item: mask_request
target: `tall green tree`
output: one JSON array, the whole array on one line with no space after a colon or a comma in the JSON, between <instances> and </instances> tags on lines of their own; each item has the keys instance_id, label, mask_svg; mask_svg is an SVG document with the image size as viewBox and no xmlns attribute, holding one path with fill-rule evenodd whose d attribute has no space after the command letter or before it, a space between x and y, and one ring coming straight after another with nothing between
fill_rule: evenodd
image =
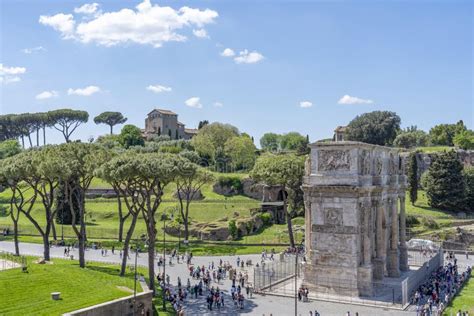
<instances>
[{"instance_id":1,"label":"tall green tree","mask_svg":"<svg viewBox=\"0 0 474 316\"><path fill-rule=\"evenodd\" d=\"M119 136L119 142L124 148L128 148L132 146L144 146L144 140L142 136L141 131L138 127L130 124L128 124L123 127Z\"/></svg>"},{"instance_id":2,"label":"tall green tree","mask_svg":"<svg viewBox=\"0 0 474 316\"><path fill-rule=\"evenodd\" d=\"M399 133L395 139L393 143L394 146L403 148L407 148L427 146L429 143L429 137L426 132L425 132L421 130L418 130L414 131L404 131Z\"/></svg>"},{"instance_id":3,"label":"tall green tree","mask_svg":"<svg viewBox=\"0 0 474 316\"><path fill-rule=\"evenodd\" d=\"M231 138L239 136L239 132L237 128L229 124L224 124L216 122L210 124L204 125L192 139L191 143L200 156L205 159L209 159L211 164L218 160L226 160L223 159L225 143Z\"/></svg>"},{"instance_id":4,"label":"tall green tree","mask_svg":"<svg viewBox=\"0 0 474 316\"><path fill-rule=\"evenodd\" d=\"M230 138L225 144L224 151L226 156L230 157L232 166L234 170L248 170L252 168L255 162L256 158L256 148L250 137L246 136L241 136Z\"/></svg>"},{"instance_id":5,"label":"tall green tree","mask_svg":"<svg viewBox=\"0 0 474 316\"><path fill-rule=\"evenodd\" d=\"M474 148L474 131L470 130L464 130L459 132L454 136L453 141L454 145L459 148L461 149L468 150L473 150Z\"/></svg>"},{"instance_id":6,"label":"tall green tree","mask_svg":"<svg viewBox=\"0 0 474 316\"><path fill-rule=\"evenodd\" d=\"M417 152L412 152L409 157L408 174L408 186L410 202L411 202L413 206L416 203L418 196L419 179L418 174L418 163Z\"/></svg>"},{"instance_id":7,"label":"tall green tree","mask_svg":"<svg viewBox=\"0 0 474 316\"><path fill-rule=\"evenodd\" d=\"M285 134L280 137L280 146L282 150L295 151L299 152L303 152L305 151L308 144L306 137L297 132L290 132L286 134Z\"/></svg>"},{"instance_id":8,"label":"tall green tree","mask_svg":"<svg viewBox=\"0 0 474 316\"><path fill-rule=\"evenodd\" d=\"M462 172L463 170L463 166L458 157L457 153L454 151L439 153L432 162L428 170L428 174L426 178L426 189L428 200L430 206L447 210L456 210L463 209L463 205L465 190L465 184Z\"/></svg>"},{"instance_id":9,"label":"tall green tree","mask_svg":"<svg viewBox=\"0 0 474 316\"><path fill-rule=\"evenodd\" d=\"M70 143L70 138L72 134L77 128L79 126L84 123L87 123L89 115L86 111L75 110L69 109L59 109L57 110L49 111L48 114L51 126L62 133L67 143Z\"/></svg>"},{"instance_id":10,"label":"tall green tree","mask_svg":"<svg viewBox=\"0 0 474 316\"><path fill-rule=\"evenodd\" d=\"M466 187L465 194L465 208L470 214L474 214L474 167L468 167L470 168L465 168L464 173L465 183Z\"/></svg>"},{"instance_id":11,"label":"tall green tree","mask_svg":"<svg viewBox=\"0 0 474 316\"><path fill-rule=\"evenodd\" d=\"M176 186L179 204L179 209L184 228L184 236L185 240L189 240L189 207L194 198L205 184L210 183L214 178L211 173L191 162L184 161L174 181Z\"/></svg>"},{"instance_id":12,"label":"tall green tree","mask_svg":"<svg viewBox=\"0 0 474 316\"><path fill-rule=\"evenodd\" d=\"M7 159L2 162L3 167L2 169L3 177L7 179L12 179L9 184L17 186L11 190L16 190L17 196L20 196L20 200L23 200L22 205L17 205L19 210L34 226L42 237L44 248L44 260L50 260L50 246L49 237L54 227L55 210L53 209L54 199L54 192L60 180L59 175L64 170L64 166L62 162L54 153L54 148L50 147L46 147L41 150L30 151L26 151ZM42 218L35 217L32 206L38 198L42 205ZM24 190L28 190L31 197L24 203L25 197L19 186L24 186Z\"/></svg>"},{"instance_id":13,"label":"tall green tree","mask_svg":"<svg viewBox=\"0 0 474 316\"><path fill-rule=\"evenodd\" d=\"M266 150L271 152L275 152L279 150L281 136L275 133L266 133L261 137L260 141L260 145L263 150Z\"/></svg>"},{"instance_id":14,"label":"tall green tree","mask_svg":"<svg viewBox=\"0 0 474 316\"><path fill-rule=\"evenodd\" d=\"M113 127L116 125L125 123L127 120L127 118L123 116L123 114L119 112L111 112L107 111L100 114L94 118L94 122L97 124L105 124L109 126L110 128L110 133L112 136L113 132Z\"/></svg>"},{"instance_id":15,"label":"tall green tree","mask_svg":"<svg viewBox=\"0 0 474 316\"><path fill-rule=\"evenodd\" d=\"M400 129L400 117L395 112L383 111L372 111L374 112L365 113L359 116L357 116L348 124L347 135L348 140L357 141L379 145L391 145Z\"/></svg>"},{"instance_id":16,"label":"tall green tree","mask_svg":"<svg viewBox=\"0 0 474 316\"><path fill-rule=\"evenodd\" d=\"M437 125L430 129L429 133L431 140L434 145L453 146L454 137L459 133L467 129L462 120L461 120L454 124L441 124Z\"/></svg>"},{"instance_id":17,"label":"tall green tree","mask_svg":"<svg viewBox=\"0 0 474 316\"><path fill-rule=\"evenodd\" d=\"M144 167L141 161L135 157L133 153L124 153L115 157L96 170L96 175L111 184L118 195L120 222L120 229L122 232L126 220L130 219L126 235L124 240L122 260L120 275L124 277L126 270L130 243L136 226L137 220L141 212L145 209L147 200L144 196L143 187L143 180L140 176L139 170ZM127 212L122 215L121 200L125 204Z\"/></svg>"},{"instance_id":18,"label":"tall green tree","mask_svg":"<svg viewBox=\"0 0 474 316\"><path fill-rule=\"evenodd\" d=\"M65 196L67 197L72 219L71 226L78 240L79 264L81 268L85 268L85 244L86 240L85 199L86 193L95 175L94 172L103 164L110 159L110 153L103 147L96 144L84 143L68 143L58 146L55 154L64 164L63 168L59 173L65 189ZM79 219L76 218L77 206L79 210Z\"/></svg>"},{"instance_id":19,"label":"tall green tree","mask_svg":"<svg viewBox=\"0 0 474 316\"><path fill-rule=\"evenodd\" d=\"M283 187L283 189L287 194L283 194L284 201L284 210L286 217L290 243L291 247L295 247L295 242L292 229L291 216L288 211L288 202L289 202L292 212L296 213L298 201L298 195L301 188L304 171L304 157L291 154L279 155L268 154L260 157L257 160L254 167L250 173L250 177L257 181L262 182L268 185L278 185Z\"/></svg>"},{"instance_id":20,"label":"tall green tree","mask_svg":"<svg viewBox=\"0 0 474 316\"><path fill-rule=\"evenodd\" d=\"M15 155L21 152L21 147L19 143L16 139L12 139L8 140L2 141L0 143L0 159L4 159Z\"/></svg>"}]
</instances>

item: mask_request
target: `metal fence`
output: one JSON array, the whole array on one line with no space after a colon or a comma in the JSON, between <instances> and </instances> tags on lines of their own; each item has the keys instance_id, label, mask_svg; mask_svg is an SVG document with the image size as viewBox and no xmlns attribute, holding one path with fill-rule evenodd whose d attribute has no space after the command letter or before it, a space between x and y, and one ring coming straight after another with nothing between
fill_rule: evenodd
<instances>
[{"instance_id":1,"label":"metal fence","mask_svg":"<svg viewBox=\"0 0 474 316\"><path fill-rule=\"evenodd\" d=\"M13 268L21 268L25 270L27 266L27 260L25 256L16 256L13 254L8 252L0 251L0 271L1 271Z\"/></svg>"},{"instance_id":2,"label":"metal fence","mask_svg":"<svg viewBox=\"0 0 474 316\"><path fill-rule=\"evenodd\" d=\"M302 256L288 255L281 255L280 261L276 261L268 263L265 263L258 267L254 268L254 290L257 292L262 292L268 290L270 290L279 284L285 283L289 280L294 279L295 275L295 271L299 276L300 267L302 259Z\"/></svg>"}]
</instances>

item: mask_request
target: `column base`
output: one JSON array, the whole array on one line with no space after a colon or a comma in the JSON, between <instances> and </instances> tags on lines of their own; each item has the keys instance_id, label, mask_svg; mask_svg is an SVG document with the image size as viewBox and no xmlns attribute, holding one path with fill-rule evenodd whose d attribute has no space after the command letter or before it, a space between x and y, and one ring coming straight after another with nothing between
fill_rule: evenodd
<instances>
[{"instance_id":1,"label":"column base","mask_svg":"<svg viewBox=\"0 0 474 316\"><path fill-rule=\"evenodd\" d=\"M400 246L399 249L400 254L399 261L400 259L399 267L401 271L409 271L408 258L407 246Z\"/></svg>"},{"instance_id":2,"label":"column base","mask_svg":"<svg viewBox=\"0 0 474 316\"><path fill-rule=\"evenodd\" d=\"M394 249L396 250L389 250L388 255L387 268L388 276L391 277L399 277L400 275L400 271L399 264L400 266L399 259L399 254L398 249Z\"/></svg>"},{"instance_id":3,"label":"column base","mask_svg":"<svg viewBox=\"0 0 474 316\"><path fill-rule=\"evenodd\" d=\"M359 295L364 296L373 296L373 268L372 264L362 266L358 267L358 285Z\"/></svg>"},{"instance_id":4,"label":"column base","mask_svg":"<svg viewBox=\"0 0 474 316\"><path fill-rule=\"evenodd\" d=\"M381 280L384 278L384 274L385 258L375 258L373 261L373 278L376 280Z\"/></svg>"}]
</instances>

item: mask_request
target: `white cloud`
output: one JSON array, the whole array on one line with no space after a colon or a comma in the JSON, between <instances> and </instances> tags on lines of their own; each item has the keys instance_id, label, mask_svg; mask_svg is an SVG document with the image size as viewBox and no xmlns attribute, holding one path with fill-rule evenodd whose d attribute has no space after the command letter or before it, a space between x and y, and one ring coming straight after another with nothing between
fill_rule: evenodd
<instances>
[{"instance_id":1,"label":"white cloud","mask_svg":"<svg viewBox=\"0 0 474 316\"><path fill-rule=\"evenodd\" d=\"M155 93L168 92L172 91L172 89L173 88L160 85L149 85L146 89Z\"/></svg>"},{"instance_id":2,"label":"white cloud","mask_svg":"<svg viewBox=\"0 0 474 316\"><path fill-rule=\"evenodd\" d=\"M38 100L42 100L47 99L54 98L59 96L59 93L57 91L53 90L49 91L44 91L37 95L36 96L35 98Z\"/></svg>"},{"instance_id":3,"label":"white cloud","mask_svg":"<svg viewBox=\"0 0 474 316\"><path fill-rule=\"evenodd\" d=\"M84 88L73 89L71 88L67 90L68 95L88 96L101 91L101 90L99 87L90 85Z\"/></svg>"},{"instance_id":4,"label":"white cloud","mask_svg":"<svg viewBox=\"0 0 474 316\"><path fill-rule=\"evenodd\" d=\"M226 57L231 57L235 56L235 52L231 49L230 48L226 48L225 50L224 48L224 52L223 50L220 55Z\"/></svg>"},{"instance_id":5,"label":"white cloud","mask_svg":"<svg viewBox=\"0 0 474 316\"><path fill-rule=\"evenodd\" d=\"M191 97L185 101L185 104L190 107L197 108L202 108L202 104L200 102L200 98L198 97Z\"/></svg>"},{"instance_id":6,"label":"white cloud","mask_svg":"<svg viewBox=\"0 0 474 316\"><path fill-rule=\"evenodd\" d=\"M309 101L301 101L299 104L301 108L308 108L313 106L313 103Z\"/></svg>"},{"instance_id":7,"label":"white cloud","mask_svg":"<svg viewBox=\"0 0 474 316\"><path fill-rule=\"evenodd\" d=\"M48 51L43 47L41 46L36 46L38 47L28 48L22 49L21 51L26 54L31 54L36 53Z\"/></svg>"},{"instance_id":8,"label":"white cloud","mask_svg":"<svg viewBox=\"0 0 474 316\"><path fill-rule=\"evenodd\" d=\"M50 26L54 29L60 32L64 39L69 39L74 38L75 24L74 18L72 14L66 14L61 13L51 16L43 16L45 15L40 16L39 23Z\"/></svg>"},{"instance_id":9,"label":"white cloud","mask_svg":"<svg viewBox=\"0 0 474 316\"><path fill-rule=\"evenodd\" d=\"M339 99L338 104L372 104L373 102L372 100L368 99L364 99L347 95L345 95Z\"/></svg>"},{"instance_id":10,"label":"white cloud","mask_svg":"<svg viewBox=\"0 0 474 316\"><path fill-rule=\"evenodd\" d=\"M97 3L91 3L89 4L85 4L80 7L76 8L74 8L74 12L79 14L83 14L90 15L96 13L99 6L99 4Z\"/></svg>"},{"instance_id":11,"label":"white cloud","mask_svg":"<svg viewBox=\"0 0 474 316\"><path fill-rule=\"evenodd\" d=\"M246 49L240 52L238 57L237 55L234 59L235 62L239 64L244 63L248 64L257 63L264 59L264 56L256 51L250 52Z\"/></svg>"},{"instance_id":12,"label":"white cloud","mask_svg":"<svg viewBox=\"0 0 474 316\"><path fill-rule=\"evenodd\" d=\"M218 101L216 103L215 101L213 105L215 106L213 107L223 107L223 103L222 103Z\"/></svg>"},{"instance_id":13,"label":"white cloud","mask_svg":"<svg viewBox=\"0 0 474 316\"><path fill-rule=\"evenodd\" d=\"M204 29L193 29L193 33L196 37L201 38L209 38L209 35L208 35L206 30Z\"/></svg>"},{"instance_id":14,"label":"white cloud","mask_svg":"<svg viewBox=\"0 0 474 316\"><path fill-rule=\"evenodd\" d=\"M5 84L22 81L21 80L20 74L21 75L27 72L25 67L10 67L4 66L0 62L0 83Z\"/></svg>"},{"instance_id":15,"label":"white cloud","mask_svg":"<svg viewBox=\"0 0 474 316\"><path fill-rule=\"evenodd\" d=\"M97 11L91 19L83 21L77 24L71 14L60 13L52 16L40 16L40 23L51 26L62 34L63 38L68 39L73 38L83 43L95 43L99 45L110 47L115 45L131 43L161 47L163 43L174 41L181 42L187 40L186 36L182 35L179 31L185 28L197 28L201 36L203 32L203 26L213 23L218 16L216 11L208 9L201 10L187 7L182 7L176 10L170 7L151 4L150 0L145 0L133 9L125 8L117 11L105 12Z\"/></svg>"}]
</instances>

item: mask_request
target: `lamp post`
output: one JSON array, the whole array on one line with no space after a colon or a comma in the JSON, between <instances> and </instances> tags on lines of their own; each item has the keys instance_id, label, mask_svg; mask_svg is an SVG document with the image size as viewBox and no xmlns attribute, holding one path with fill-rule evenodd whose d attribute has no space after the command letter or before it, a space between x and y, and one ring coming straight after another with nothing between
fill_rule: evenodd
<instances>
[{"instance_id":1,"label":"lamp post","mask_svg":"<svg viewBox=\"0 0 474 316\"><path fill-rule=\"evenodd\" d=\"M134 285L134 294L133 315L135 315L136 311L136 297L137 279L137 261L139 249L139 245L137 241L136 246L135 263L134 272L135 270Z\"/></svg>"},{"instance_id":2,"label":"lamp post","mask_svg":"<svg viewBox=\"0 0 474 316\"><path fill-rule=\"evenodd\" d=\"M163 298L163 310L166 311L166 303L165 290L166 284L165 279L166 275L165 271L166 263L166 244L165 246L166 238L166 232L165 234L166 226L166 213L163 213L163 217L162 215L163 221L163 286L162 290Z\"/></svg>"}]
</instances>

